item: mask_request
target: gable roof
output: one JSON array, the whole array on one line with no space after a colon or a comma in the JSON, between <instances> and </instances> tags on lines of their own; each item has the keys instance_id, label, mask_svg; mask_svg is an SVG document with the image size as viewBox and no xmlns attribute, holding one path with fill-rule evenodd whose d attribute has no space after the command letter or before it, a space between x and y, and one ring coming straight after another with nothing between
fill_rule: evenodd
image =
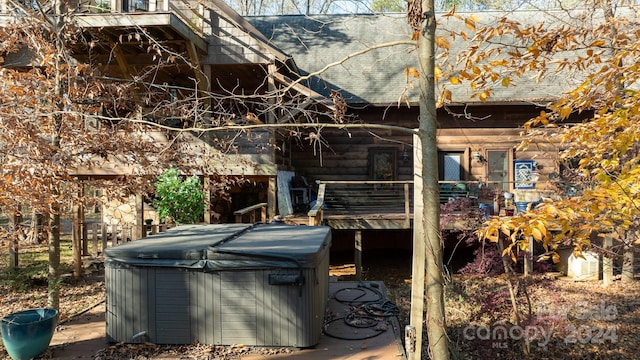
<instances>
[{"instance_id":1,"label":"gable roof","mask_svg":"<svg viewBox=\"0 0 640 360\"><path fill-rule=\"evenodd\" d=\"M246 18L277 47L292 57L303 75L317 72L329 65L334 65L316 76L310 81L310 88L328 97L331 89L340 90L348 103L357 104L389 105L397 104L402 95L406 93L408 101L413 105L418 103L417 79L413 79L413 87L407 84L405 69L409 67L417 68L417 56L414 45L406 44L411 38L411 30L404 14L393 14L319 15L315 16L293 15L253 17ZM562 93L575 87L578 81L574 78L551 73L538 81L534 78L535 74L528 74L513 81L518 85L508 87L496 86L488 103L539 103L557 99ZM544 20L548 26L557 26L564 22L567 15L550 12L527 11L505 12L490 11L475 13L477 24L494 24L501 18L506 17L524 24L535 24ZM481 103L477 97L472 97L468 85L447 86L453 92L453 103L466 104ZM447 36L451 29L466 31L464 21L439 18L438 29L439 35ZM454 55L469 46L459 35L456 40L451 42L450 52ZM396 46L382 47L378 46L397 42ZM576 55L564 53L563 57ZM505 46L499 44L486 46Z\"/></svg>"}]
</instances>

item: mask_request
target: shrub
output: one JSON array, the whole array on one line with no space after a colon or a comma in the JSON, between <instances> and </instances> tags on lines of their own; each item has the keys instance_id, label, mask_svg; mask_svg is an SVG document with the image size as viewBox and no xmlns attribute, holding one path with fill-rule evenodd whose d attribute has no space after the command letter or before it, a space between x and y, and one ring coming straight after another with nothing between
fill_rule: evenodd
<instances>
[{"instance_id":1,"label":"shrub","mask_svg":"<svg viewBox=\"0 0 640 360\"><path fill-rule=\"evenodd\" d=\"M159 215L161 222L166 221L173 221L178 224L192 223L196 223L200 221L204 212L204 193L201 188L200 181L198 177L194 175L183 179L179 174L178 170L174 168L170 168L160 175L155 185L156 193L154 202L154 206Z\"/></svg>"}]
</instances>

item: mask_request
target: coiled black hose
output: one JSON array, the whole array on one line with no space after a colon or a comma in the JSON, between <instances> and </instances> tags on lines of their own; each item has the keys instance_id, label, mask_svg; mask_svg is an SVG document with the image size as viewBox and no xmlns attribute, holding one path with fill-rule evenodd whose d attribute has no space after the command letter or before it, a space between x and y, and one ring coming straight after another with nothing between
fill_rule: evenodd
<instances>
[{"instance_id":1,"label":"coiled black hose","mask_svg":"<svg viewBox=\"0 0 640 360\"><path fill-rule=\"evenodd\" d=\"M380 322L386 322L386 318L399 315L399 308L394 304L386 299L385 295L377 288L376 284L367 285L363 283L359 283L357 287L345 288L339 290L334 293L335 300L341 303L350 305L351 309L345 316L335 318L325 321L323 328L323 333L327 336L334 338L345 340L363 340L373 338L383 333L388 329ZM360 334L359 336L352 336L338 335L335 331L331 331L332 325L336 326L343 323L348 327L355 329L349 333ZM372 294L376 297L371 300L364 300L365 297ZM348 298L344 294L348 292L356 292ZM361 334L358 329L371 329Z\"/></svg>"}]
</instances>

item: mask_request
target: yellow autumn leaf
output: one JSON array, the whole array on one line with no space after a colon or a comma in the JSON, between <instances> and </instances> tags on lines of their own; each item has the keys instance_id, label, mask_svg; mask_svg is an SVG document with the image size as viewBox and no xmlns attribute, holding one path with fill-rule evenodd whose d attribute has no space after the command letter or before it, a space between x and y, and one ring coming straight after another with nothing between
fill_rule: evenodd
<instances>
[{"instance_id":1,"label":"yellow autumn leaf","mask_svg":"<svg viewBox=\"0 0 640 360\"><path fill-rule=\"evenodd\" d=\"M456 85L461 83L460 79L458 77L454 76L452 76L449 80L451 84L452 84Z\"/></svg>"},{"instance_id":2,"label":"yellow autumn leaf","mask_svg":"<svg viewBox=\"0 0 640 360\"><path fill-rule=\"evenodd\" d=\"M450 48L450 44L447 38L442 36L439 36L435 38L435 44L440 48L444 49L448 49Z\"/></svg>"},{"instance_id":3,"label":"yellow autumn leaf","mask_svg":"<svg viewBox=\"0 0 640 360\"><path fill-rule=\"evenodd\" d=\"M560 116L563 120L568 118L571 114L572 112L572 108L567 106L566 106L559 109L558 112Z\"/></svg>"},{"instance_id":4,"label":"yellow autumn leaf","mask_svg":"<svg viewBox=\"0 0 640 360\"><path fill-rule=\"evenodd\" d=\"M452 95L451 91L447 89L448 90L444 90L443 95L443 96L446 100L451 101L452 99Z\"/></svg>"},{"instance_id":5,"label":"yellow autumn leaf","mask_svg":"<svg viewBox=\"0 0 640 360\"><path fill-rule=\"evenodd\" d=\"M511 229L508 223L502 223L500 226L500 230L504 235L509 236L511 235Z\"/></svg>"},{"instance_id":6,"label":"yellow autumn leaf","mask_svg":"<svg viewBox=\"0 0 640 360\"><path fill-rule=\"evenodd\" d=\"M476 27L475 24L475 20L471 18L465 18L465 25L468 29L473 30L475 31Z\"/></svg>"},{"instance_id":7,"label":"yellow autumn leaf","mask_svg":"<svg viewBox=\"0 0 640 360\"><path fill-rule=\"evenodd\" d=\"M485 101L489 98L490 94L491 93L487 90L486 90L479 94L479 99L484 102Z\"/></svg>"},{"instance_id":8,"label":"yellow autumn leaf","mask_svg":"<svg viewBox=\"0 0 640 360\"><path fill-rule=\"evenodd\" d=\"M541 241L543 238L542 232L537 228L533 228L531 233L533 237L536 241Z\"/></svg>"},{"instance_id":9,"label":"yellow autumn leaf","mask_svg":"<svg viewBox=\"0 0 640 360\"><path fill-rule=\"evenodd\" d=\"M512 80L508 77L506 77L502 79L501 84L504 87L508 87L510 85L511 81Z\"/></svg>"},{"instance_id":10,"label":"yellow autumn leaf","mask_svg":"<svg viewBox=\"0 0 640 360\"><path fill-rule=\"evenodd\" d=\"M407 72L407 78L409 75L414 78L419 78L419 74L418 70L412 67L409 67L405 69L406 74Z\"/></svg>"},{"instance_id":11,"label":"yellow autumn leaf","mask_svg":"<svg viewBox=\"0 0 640 360\"><path fill-rule=\"evenodd\" d=\"M603 40L597 40L593 42L588 46L594 47L599 46L603 46L605 45L605 41Z\"/></svg>"}]
</instances>

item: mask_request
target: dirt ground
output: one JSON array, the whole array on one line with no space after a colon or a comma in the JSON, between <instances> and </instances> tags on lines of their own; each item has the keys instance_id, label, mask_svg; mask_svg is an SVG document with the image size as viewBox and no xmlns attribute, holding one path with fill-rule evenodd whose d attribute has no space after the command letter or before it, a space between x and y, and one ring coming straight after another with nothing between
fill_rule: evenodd
<instances>
[{"instance_id":1,"label":"dirt ground","mask_svg":"<svg viewBox=\"0 0 640 360\"><path fill-rule=\"evenodd\" d=\"M520 359L526 357L540 359L640 359L640 295L640 281L625 283L618 280L608 288L603 287L601 281L574 282L549 274L536 275L522 280L523 286L519 287L517 298L522 321L518 325L513 322L509 294L504 276L463 276L454 274L449 277L446 287L446 312L453 359ZM198 345L171 347L146 344L107 346L91 340L92 332L104 331L101 321L91 321L104 313L104 282L99 271L95 271L78 283L67 278L62 286L61 321L51 347L41 358L57 358L54 351L63 347L84 346L95 350L91 359L243 359L252 354L266 355L270 351L276 360L292 349L253 349L249 347L221 347ZM363 257L365 279L384 281L389 299L400 308L399 329L408 323L411 299L410 293L411 255L409 251L388 251L364 252ZM46 305L46 285L36 283L17 288L0 283L0 290L4 295L0 300L0 308L3 314L26 308L39 307ZM355 273L351 254L332 254L332 274L343 280L352 280ZM0 359L10 359L4 350L0 347ZM79 324L67 320L81 318L89 319ZM529 301L531 312L528 316Z\"/></svg>"}]
</instances>

